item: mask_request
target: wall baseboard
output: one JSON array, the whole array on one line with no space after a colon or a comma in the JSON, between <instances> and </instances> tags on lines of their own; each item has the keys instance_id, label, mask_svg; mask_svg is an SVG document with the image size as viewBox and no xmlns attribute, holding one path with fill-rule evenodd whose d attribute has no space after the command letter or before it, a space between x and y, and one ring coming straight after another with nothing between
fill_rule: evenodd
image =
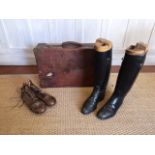
<instances>
[{"instance_id":1,"label":"wall baseboard","mask_svg":"<svg viewBox=\"0 0 155 155\"><path fill-rule=\"evenodd\" d=\"M33 65L35 66L0 66L0 74L37 74L38 72L37 70L37 66ZM142 70L142 72L148 73L152 72L155 72L155 66L144 66ZM120 66L112 66L111 72L116 73L118 73Z\"/></svg>"}]
</instances>

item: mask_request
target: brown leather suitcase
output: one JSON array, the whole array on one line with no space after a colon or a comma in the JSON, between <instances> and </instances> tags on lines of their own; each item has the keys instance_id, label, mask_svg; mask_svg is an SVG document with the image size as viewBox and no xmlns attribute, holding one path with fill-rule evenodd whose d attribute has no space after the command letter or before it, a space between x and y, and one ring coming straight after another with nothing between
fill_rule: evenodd
<instances>
[{"instance_id":1,"label":"brown leather suitcase","mask_svg":"<svg viewBox=\"0 0 155 155\"><path fill-rule=\"evenodd\" d=\"M75 42L65 42L61 44L55 44L51 45L47 44L38 44L35 49L34 47L34 52L37 64L39 77L40 81L40 86L43 87L76 87L87 86L91 86L93 85L94 69L94 44L91 43L87 44L82 44Z\"/></svg>"}]
</instances>

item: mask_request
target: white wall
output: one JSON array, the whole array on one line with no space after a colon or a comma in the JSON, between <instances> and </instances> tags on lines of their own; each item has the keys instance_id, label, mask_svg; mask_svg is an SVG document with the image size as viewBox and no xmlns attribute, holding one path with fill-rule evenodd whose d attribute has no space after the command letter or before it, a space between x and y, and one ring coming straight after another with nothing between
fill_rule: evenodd
<instances>
[{"instance_id":1,"label":"white wall","mask_svg":"<svg viewBox=\"0 0 155 155\"><path fill-rule=\"evenodd\" d=\"M150 49L145 64L150 65L155 65L155 20L29 20L23 19L21 20L0 20L0 65L31 65L36 64L32 49L40 42L53 43L59 43L70 40L74 41L83 42L95 42L96 38L101 37L106 38L112 40L114 46L113 55L113 65L120 65L122 56L124 55L124 49L130 45L130 44L134 44L139 41L143 41L144 42L149 43Z\"/></svg>"}]
</instances>

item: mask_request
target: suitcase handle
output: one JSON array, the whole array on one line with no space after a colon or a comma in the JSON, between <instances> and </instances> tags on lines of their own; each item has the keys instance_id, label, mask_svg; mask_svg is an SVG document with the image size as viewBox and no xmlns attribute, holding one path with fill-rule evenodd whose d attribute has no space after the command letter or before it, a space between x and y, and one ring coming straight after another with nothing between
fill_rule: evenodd
<instances>
[{"instance_id":1,"label":"suitcase handle","mask_svg":"<svg viewBox=\"0 0 155 155\"><path fill-rule=\"evenodd\" d=\"M63 42L62 45L63 48L77 48L82 47L82 44L77 42L71 41L66 41L68 42Z\"/></svg>"}]
</instances>

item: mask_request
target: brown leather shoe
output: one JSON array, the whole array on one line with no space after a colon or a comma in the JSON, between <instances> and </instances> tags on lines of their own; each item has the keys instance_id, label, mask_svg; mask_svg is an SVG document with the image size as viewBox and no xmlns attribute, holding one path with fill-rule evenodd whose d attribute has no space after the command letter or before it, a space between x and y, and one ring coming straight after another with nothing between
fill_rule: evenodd
<instances>
[{"instance_id":1,"label":"brown leather shoe","mask_svg":"<svg viewBox=\"0 0 155 155\"><path fill-rule=\"evenodd\" d=\"M41 91L37 86L33 84L31 80L30 81L29 79L28 84L30 88L40 100L41 100L48 106L52 106L56 104L56 100L55 97L52 96L48 94Z\"/></svg>"},{"instance_id":2,"label":"brown leather shoe","mask_svg":"<svg viewBox=\"0 0 155 155\"><path fill-rule=\"evenodd\" d=\"M31 111L37 114L40 114L45 112L46 110L46 106L44 102L38 98L37 98L35 94L26 83L24 83L21 89L21 97L23 101Z\"/></svg>"}]
</instances>

